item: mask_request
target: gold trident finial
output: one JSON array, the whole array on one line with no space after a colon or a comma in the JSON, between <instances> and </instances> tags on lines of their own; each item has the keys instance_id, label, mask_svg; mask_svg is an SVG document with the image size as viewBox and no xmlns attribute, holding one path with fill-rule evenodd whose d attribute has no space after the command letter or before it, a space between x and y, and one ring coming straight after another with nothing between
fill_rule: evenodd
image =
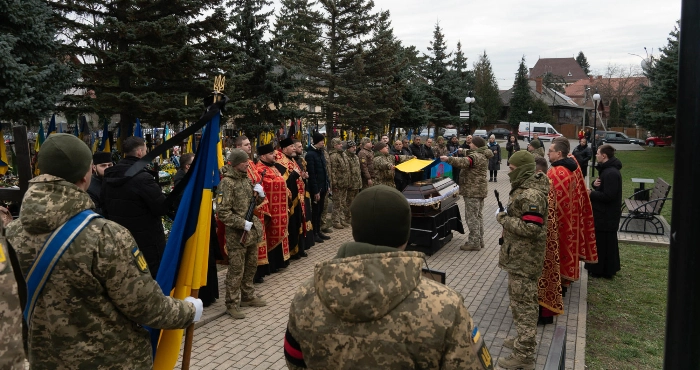
<instances>
[{"instance_id":1,"label":"gold trident finial","mask_svg":"<svg viewBox=\"0 0 700 370\"><path fill-rule=\"evenodd\" d=\"M219 75L215 77L214 86L214 93L217 94L222 94L220 93L224 90L225 80L225 76L221 75Z\"/></svg>"}]
</instances>

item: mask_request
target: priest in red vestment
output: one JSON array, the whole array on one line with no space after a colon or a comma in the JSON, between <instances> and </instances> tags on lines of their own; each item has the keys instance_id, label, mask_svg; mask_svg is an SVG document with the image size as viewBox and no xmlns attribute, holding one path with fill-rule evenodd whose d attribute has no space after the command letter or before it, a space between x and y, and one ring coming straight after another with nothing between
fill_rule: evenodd
<instances>
[{"instance_id":1,"label":"priest in red vestment","mask_svg":"<svg viewBox=\"0 0 700 370\"><path fill-rule=\"evenodd\" d=\"M548 153L551 167L546 174L552 182L552 186L555 191L556 205L556 217L558 225L558 237L561 279L564 289L572 282L578 280L580 275L580 259L589 262L597 261L595 241L595 231L592 219L592 212L583 177L577 162L573 156L569 156L570 146L568 139L562 137L553 140Z\"/></svg>"},{"instance_id":2,"label":"priest in red vestment","mask_svg":"<svg viewBox=\"0 0 700 370\"><path fill-rule=\"evenodd\" d=\"M257 148L258 158L258 162L256 166L257 171L263 178L262 184L269 203L268 206L269 215L265 215L265 221L264 225L268 257L271 272L276 272L280 269L286 267L290 258L288 240L288 191L285 179L275 166L275 153L272 144L266 144Z\"/></svg>"},{"instance_id":3,"label":"priest in red vestment","mask_svg":"<svg viewBox=\"0 0 700 370\"><path fill-rule=\"evenodd\" d=\"M297 259L301 257L307 257L307 254L302 243L303 239L304 205L304 184L301 175L302 172L295 160L296 153L294 145L294 140L291 138L287 138L280 141L280 149L275 151L276 167L282 175L286 182L289 196L288 201L289 208L288 227L288 237L290 254L293 259Z\"/></svg>"}]
</instances>

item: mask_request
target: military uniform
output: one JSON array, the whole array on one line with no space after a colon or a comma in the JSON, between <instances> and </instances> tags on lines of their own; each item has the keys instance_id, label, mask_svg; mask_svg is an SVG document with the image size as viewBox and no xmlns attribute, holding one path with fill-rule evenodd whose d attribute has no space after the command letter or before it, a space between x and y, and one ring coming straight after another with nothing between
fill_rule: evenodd
<instances>
[{"instance_id":1,"label":"military uniform","mask_svg":"<svg viewBox=\"0 0 700 370\"><path fill-rule=\"evenodd\" d=\"M512 190L506 212L499 213L497 219L504 229L504 244L500 247L499 266L509 273L508 289L511 309L517 332L517 337L514 342L513 355L521 361L534 365L536 350L536 341L538 310L538 280L542 272L547 237L546 218L548 207L549 182L545 174L537 173L527 178L519 185Z\"/></svg>"},{"instance_id":2,"label":"military uniform","mask_svg":"<svg viewBox=\"0 0 700 370\"><path fill-rule=\"evenodd\" d=\"M372 180L374 175L374 163L373 161L374 157L374 153L370 150L362 148L358 154L358 158L360 163L361 174L362 180L362 189L370 187L369 180Z\"/></svg>"},{"instance_id":3,"label":"military uniform","mask_svg":"<svg viewBox=\"0 0 700 370\"><path fill-rule=\"evenodd\" d=\"M328 198L324 203L323 209L321 215L321 229L324 233L328 229L328 232L332 232L331 223L327 217L329 201L328 202ZM333 179L332 178L332 167L330 159L329 154L328 148L325 147L321 149L323 154L326 161L326 172L328 175L328 183L332 184ZM326 196L334 200L335 198L331 198L332 188ZM335 201L334 206L335 208Z\"/></svg>"},{"instance_id":4,"label":"military uniform","mask_svg":"<svg viewBox=\"0 0 700 370\"><path fill-rule=\"evenodd\" d=\"M237 308L240 304L241 300L248 301L255 298L254 293L253 281L257 266L257 245L262 239L262 225L258 217L253 217L251 221L253 225L247 236L245 244L241 244L241 238L244 231L246 214L253 196L253 185L247 174L236 170L229 165L222 167L222 178L217 191L217 217L226 227L226 247L229 259L228 269L226 279L226 303L227 309ZM258 198L257 204L261 204L264 198Z\"/></svg>"},{"instance_id":5,"label":"military uniform","mask_svg":"<svg viewBox=\"0 0 700 370\"><path fill-rule=\"evenodd\" d=\"M493 152L485 146L472 150L468 151L466 157L448 157L447 163L457 168L461 168L459 177L460 193L464 198L465 210L465 218L469 231L469 235L467 243L461 248L464 250L479 250L484 247L483 212L484 199L487 195L488 191L486 176L487 172L488 160L493 156Z\"/></svg>"},{"instance_id":6,"label":"military uniform","mask_svg":"<svg viewBox=\"0 0 700 370\"><path fill-rule=\"evenodd\" d=\"M349 162L344 150L340 149L329 149L331 173L331 186L333 194L333 208L332 221L334 227L340 229L349 224L345 220L348 204L346 204L347 196L351 175Z\"/></svg>"},{"instance_id":7,"label":"military uniform","mask_svg":"<svg viewBox=\"0 0 700 370\"><path fill-rule=\"evenodd\" d=\"M400 163L401 163L414 157L413 156L401 155L395 155L385 154L381 152L377 152L377 153L373 160L374 169L373 182L375 186L380 184L396 188L396 185L394 181L394 174L395 170L393 167Z\"/></svg>"},{"instance_id":8,"label":"military uniform","mask_svg":"<svg viewBox=\"0 0 700 370\"><path fill-rule=\"evenodd\" d=\"M147 264L128 230L114 222L99 218L91 221L76 237L55 266L36 302L32 320L29 324L28 357L32 369L82 368L89 369L152 369L152 350L149 333L141 325L163 329L184 329L193 322L196 310L193 304L166 296L151 276ZM16 251L21 269L28 272L51 232L79 213L91 208L93 204L88 194L75 185L55 176L44 174L32 179L22 204L20 218L10 223L7 229L7 239Z\"/></svg>"},{"instance_id":9,"label":"military uniform","mask_svg":"<svg viewBox=\"0 0 700 370\"><path fill-rule=\"evenodd\" d=\"M18 297L18 287L15 278L14 272L11 266L6 243L0 244L0 337L2 340L0 343L0 369L15 370L23 370L25 358L22 334L22 309Z\"/></svg>"},{"instance_id":10,"label":"military uniform","mask_svg":"<svg viewBox=\"0 0 700 370\"><path fill-rule=\"evenodd\" d=\"M352 242L344 245L336 258L317 265L314 277L304 282L295 295L290 308L287 332L285 336L285 355L289 369L309 368L314 369L454 369L471 370L491 368L491 358L485 346L474 344L479 335L459 293L444 285L421 276L424 255L419 252L406 252L387 247ZM376 253L354 255L346 258L341 250L354 248L369 250L375 249ZM346 294L347 287L352 287L353 294Z\"/></svg>"},{"instance_id":11,"label":"military uniform","mask_svg":"<svg viewBox=\"0 0 700 370\"><path fill-rule=\"evenodd\" d=\"M358 155L351 151L345 151L347 157L350 169L349 173L350 179L348 186L347 195L346 199L345 218L346 222L350 222L351 218L350 211L349 207L352 202L357 194L362 187L362 181L361 168L359 159Z\"/></svg>"}]
</instances>

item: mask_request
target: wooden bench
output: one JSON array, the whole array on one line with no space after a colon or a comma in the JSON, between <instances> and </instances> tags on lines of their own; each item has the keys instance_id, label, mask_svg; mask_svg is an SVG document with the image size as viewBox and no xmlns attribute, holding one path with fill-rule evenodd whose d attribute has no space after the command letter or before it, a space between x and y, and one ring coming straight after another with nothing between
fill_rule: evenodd
<instances>
[{"instance_id":1,"label":"wooden bench","mask_svg":"<svg viewBox=\"0 0 700 370\"><path fill-rule=\"evenodd\" d=\"M649 234L662 235L665 233L663 223L658 217L666 201L672 199L667 197L671 190L671 186L661 178L656 178L653 189L645 189L637 192L624 201L622 208L623 213L626 208L628 212L621 224L619 231ZM630 224L632 220L642 220L643 224L642 230L630 230ZM634 200L635 196L645 192L651 192L648 201L644 200ZM650 231L647 231L647 223L650 227Z\"/></svg>"}]
</instances>

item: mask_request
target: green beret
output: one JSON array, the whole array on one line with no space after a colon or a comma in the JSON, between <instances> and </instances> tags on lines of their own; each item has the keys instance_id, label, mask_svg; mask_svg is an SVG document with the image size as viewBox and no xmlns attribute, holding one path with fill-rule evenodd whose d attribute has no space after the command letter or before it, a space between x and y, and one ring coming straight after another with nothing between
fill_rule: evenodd
<instances>
[{"instance_id":1,"label":"green beret","mask_svg":"<svg viewBox=\"0 0 700 370\"><path fill-rule=\"evenodd\" d=\"M531 164L535 164L534 156L530 153L526 151L522 150L514 153L507 161L517 167L520 167L524 165Z\"/></svg>"},{"instance_id":2,"label":"green beret","mask_svg":"<svg viewBox=\"0 0 700 370\"><path fill-rule=\"evenodd\" d=\"M391 247L399 247L408 241L410 232L411 218L411 209L404 195L396 189L383 185L377 185L363 190L355 197L350 207L353 239L358 242Z\"/></svg>"},{"instance_id":3,"label":"green beret","mask_svg":"<svg viewBox=\"0 0 700 370\"><path fill-rule=\"evenodd\" d=\"M235 148L237 149L232 149L227 155L227 161L231 166L235 166L248 160L249 158L247 154L243 150L239 149Z\"/></svg>"},{"instance_id":4,"label":"green beret","mask_svg":"<svg viewBox=\"0 0 700 370\"><path fill-rule=\"evenodd\" d=\"M528 144L531 146L536 149L538 149L543 146L542 145L540 141L536 139L534 140L530 140L532 141Z\"/></svg>"},{"instance_id":5,"label":"green beret","mask_svg":"<svg viewBox=\"0 0 700 370\"><path fill-rule=\"evenodd\" d=\"M87 144L73 135L61 133L50 134L48 139L42 144L38 156L38 167L41 174L48 174L62 178L71 183L76 183L86 175L91 167L93 155Z\"/></svg>"}]
</instances>

